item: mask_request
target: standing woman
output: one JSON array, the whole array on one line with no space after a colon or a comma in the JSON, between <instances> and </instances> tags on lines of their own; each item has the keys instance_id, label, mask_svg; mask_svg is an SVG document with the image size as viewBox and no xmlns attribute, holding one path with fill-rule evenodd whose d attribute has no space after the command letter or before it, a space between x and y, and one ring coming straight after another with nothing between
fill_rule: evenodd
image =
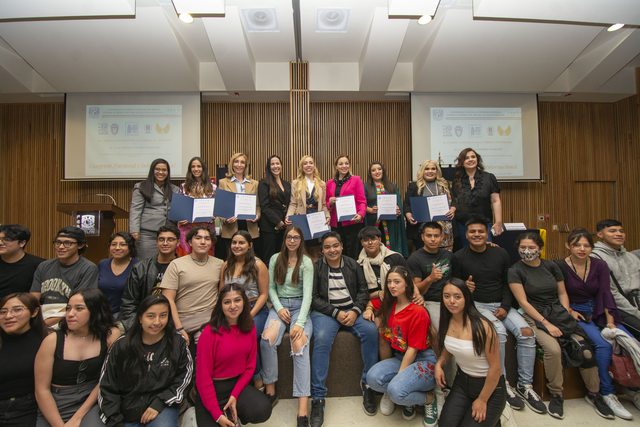
<instances>
[{"instance_id":1,"label":"standing woman","mask_svg":"<svg viewBox=\"0 0 640 427\"><path fill-rule=\"evenodd\" d=\"M173 192L178 192L178 187L170 183L170 166L166 160L160 158L154 160L151 164L147 179L134 185L130 207L129 230L136 243L137 254L140 259L153 258L157 253L156 238L158 229L167 223L167 218Z\"/></svg>"},{"instance_id":2,"label":"standing woman","mask_svg":"<svg viewBox=\"0 0 640 427\"><path fill-rule=\"evenodd\" d=\"M452 355L455 359L458 370L450 392L444 404L439 420L439 426L479 426L492 427L498 425L503 410L506 404L506 392L505 381L501 371L499 342L498 337L492 325L475 307L471 293L465 282L453 277L443 288L440 323L438 338L442 352L435 366L435 378L440 387L446 387L444 366L450 361Z\"/></svg>"},{"instance_id":3,"label":"standing woman","mask_svg":"<svg viewBox=\"0 0 640 427\"><path fill-rule=\"evenodd\" d=\"M423 248L423 242L419 231L421 223L414 219L410 202L410 197L428 197L442 195L446 195L449 202L451 205L451 195L448 181L443 178L441 169L437 161L431 160L427 160L420 165L415 182L409 182L405 195L404 205L405 215L407 222L407 236L413 243L416 250ZM440 247L447 250L451 251L453 247L453 228L451 220L454 218L456 208L452 205L447 213L448 221L437 221L442 226L443 238Z\"/></svg>"},{"instance_id":4,"label":"standing woman","mask_svg":"<svg viewBox=\"0 0 640 427\"><path fill-rule=\"evenodd\" d=\"M207 164L199 157L193 157L189 162L185 182L180 185L179 192L184 195L194 198L210 198L214 197L216 188L215 180L209 177ZM177 255L180 257L191 253L191 247L186 238L189 231L195 226L205 226L210 228L214 232L215 227L213 223L213 216L210 221L205 223L191 223L186 220L179 221L178 225L180 232L180 242L177 249ZM213 250L211 250L210 255L214 255Z\"/></svg>"},{"instance_id":5,"label":"standing woman","mask_svg":"<svg viewBox=\"0 0 640 427\"><path fill-rule=\"evenodd\" d=\"M287 218L292 215L315 213L322 211L326 215L327 224L330 220L329 210L326 205L326 183L320 179L319 172L312 157L308 155L304 155L299 161L297 175L291 184L291 198L287 212L285 222L287 226L292 224ZM307 249L313 259L317 259L320 254L320 247L318 239L307 241Z\"/></svg>"},{"instance_id":6,"label":"standing woman","mask_svg":"<svg viewBox=\"0 0 640 427\"><path fill-rule=\"evenodd\" d=\"M196 418L198 427L235 427L238 421L254 424L264 422L270 417L272 408L269 398L258 390L248 385L256 368L257 345L256 332L250 312L248 299L243 289L236 284L227 284L220 291L219 297L209 323L203 330L197 347L196 368L196 385L198 392L196 403Z\"/></svg>"},{"instance_id":7,"label":"standing woman","mask_svg":"<svg viewBox=\"0 0 640 427\"><path fill-rule=\"evenodd\" d=\"M218 188L227 191L235 193L253 194L257 194L258 186L258 182L254 180L247 174L248 164L248 158L246 154L242 153L234 153L231 157L228 164L229 170L224 178L220 180ZM223 218L221 230L221 236L226 248L228 257L231 242L231 238L236 231L240 230L244 230L249 232L252 238L257 239L260 235L258 223L260 216L260 206L256 200L257 205L256 210L257 216L255 220L239 220L235 217L227 218Z\"/></svg>"},{"instance_id":8,"label":"standing woman","mask_svg":"<svg viewBox=\"0 0 640 427\"><path fill-rule=\"evenodd\" d=\"M293 396L298 398L297 426L308 427L308 398L310 394L310 369L309 344L313 329L309 314L312 299L313 283L313 264L310 258L305 255L303 235L301 230L294 226L288 226L285 232L285 239L280 252L271 258L269 266L269 295L272 305L260 343L262 362L262 370L261 375L265 384L265 393L274 401L276 397L275 383L278 379L278 363L277 348L280 344L287 329L290 331L291 351L294 366L293 389Z\"/></svg>"},{"instance_id":9,"label":"standing woman","mask_svg":"<svg viewBox=\"0 0 640 427\"><path fill-rule=\"evenodd\" d=\"M0 368L0 421L0 425L7 427L32 427L36 425L37 411L37 405L34 394L34 361L41 343L48 332L43 320L38 300L30 294L26 293L11 293L0 300Z\"/></svg>"},{"instance_id":10,"label":"standing woman","mask_svg":"<svg viewBox=\"0 0 640 427\"><path fill-rule=\"evenodd\" d=\"M98 279L98 287L108 299L115 319L117 319L120 311L120 306L122 299L122 295L127 284L132 267L137 263L135 242L132 236L126 232L116 232L109 237L109 258L101 260L98 265L99 274Z\"/></svg>"},{"instance_id":11,"label":"standing woman","mask_svg":"<svg viewBox=\"0 0 640 427\"><path fill-rule=\"evenodd\" d=\"M336 171L334 178L327 182L327 189L326 200L327 204L330 208L331 217L330 222L331 227L340 234L344 247L345 255L356 260L360 251L360 243L357 237L360 230L364 225L363 220L366 213L366 209L367 205L365 196L363 183L360 177L356 175L351 175L350 170L350 158L346 155L340 155L335 159L334 164ZM335 202L337 197L349 196L353 195L355 199L356 210L356 214L351 220L339 222L336 211Z\"/></svg>"},{"instance_id":12,"label":"standing woman","mask_svg":"<svg viewBox=\"0 0 640 427\"><path fill-rule=\"evenodd\" d=\"M260 255L263 261L268 262L271 258L282 245L285 226L285 218L291 197L291 183L282 179L282 162L280 156L274 155L267 159L265 170L265 178L260 181L258 187L258 197L261 214L259 225L261 233L261 251Z\"/></svg>"},{"instance_id":13,"label":"standing woman","mask_svg":"<svg viewBox=\"0 0 640 427\"><path fill-rule=\"evenodd\" d=\"M37 427L72 425L93 426L105 426L100 419L97 403L98 382L102 365L107 352L109 332L113 322L108 301L99 289L82 289L72 293L67 305L65 318L60 322L60 329L45 338L37 354L35 361L35 392L39 410Z\"/></svg>"},{"instance_id":14,"label":"standing woman","mask_svg":"<svg viewBox=\"0 0 640 427\"><path fill-rule=\"evenodd\" d=\"M435 354L430 345L428 337L430 319L425 307L412 303L414 288L412 278L405 266L395 266L390 269L387 275L381 310L380 334L391 353L391 357L377 363L367 371L367 384L374 390L384 394L380 403L380 410L383 415L390 415L394 410L394 404L403 405L402 415L407 421L415 417L415 406L423 405L425 414L423 422L424 426L435 426L438 418L435 396L432 391L435 387L434 374Z\"/></svg>"},{"instance_id":15,"label":"standing woman","mask_svg":"<svg viewBox=\"0 0 640 427\"><path fill-rule=\"evenodd\" d=\"M163 296L150 295L143 300L137 310L137 320L126 335L117 340L111 348L103 366L100 382L100 392L98 400L102 416L108 426L127 425L148 425L152 427L178 426L179 406L183 399L185 391L191 380L193 371L193 362L185 341L176 331L172 321L169 301Z\"/></svg>"},{"instance_id":16,"label":"standing woman","mask_svg":"<svg viewBox=\"0 0 640 427\"><path fill-rule=\"evenodd\" d=\"M369 177L364 187L367 204L365 221L365 225L374 226L380 229L382 236L382 242L387 248L399 253L406 257L408 256L405 228L404 222L402 216L402 202L397 184L393 183L388 180L384 166L381 162L372 162L369 166ZM384 194L395 194L397 202L396 209L396 219L391 221L385 220L379 221L377 218L377 196Z\"/></svg>"},{"instance_id":17,"label":"standing woman","mask_svg":"<svg viewBox=\"0 0 640 427\"><path fill-rule=\"evenodd\" d=\"M474 216L481 216L486 220L491 234L498 235L504 231L500 195L500 189L496 177L492 174L485 171L481 156L471 148L464 148L456 159L456 171L453 186L453 204L456 208L454 222L454 250L467 246L465 222Z\"/></svg>"}]
</instances>

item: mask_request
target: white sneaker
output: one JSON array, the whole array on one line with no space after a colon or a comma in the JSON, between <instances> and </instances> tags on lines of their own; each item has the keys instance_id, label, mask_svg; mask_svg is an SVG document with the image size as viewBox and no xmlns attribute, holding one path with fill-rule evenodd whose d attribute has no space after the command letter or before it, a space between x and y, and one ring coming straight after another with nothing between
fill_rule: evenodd
<instances>
[{"instance_id":1,"label":"white sneaker","mask_svg":"<svg viewBox=\"0 0 640 427\"><path fill-rule=\"evenodd\" d=\"M619 387L623 390L620 390L621 393L618 396L619 398L632 402L639 411L640 409L640 392L633 391L626 388Z\"/></svg>"},{"instance_id":2,"label":"white sneaker","mask_svg":"<svg viewBox=\"0 0 640 427\"><path fill-rule=\"evenodd\" d=\"M604 401L617 417L627 420L632 420L633 418L632 414L624 408L624 407L619 401L615 394L610 394L602 397Z\"/></svg>"},{"instance_id":3,"label":"white sneaker","mask_svg":"<svg viewBox=\"0 0 640 427\"><path fill-rule=\"evenodd\" d=\"M386 393L384 393L380 401L380 413L383 415L388 416L392 414L393 413L395 409L395 405L391 400Z\"/></svg>"}]
</instances>

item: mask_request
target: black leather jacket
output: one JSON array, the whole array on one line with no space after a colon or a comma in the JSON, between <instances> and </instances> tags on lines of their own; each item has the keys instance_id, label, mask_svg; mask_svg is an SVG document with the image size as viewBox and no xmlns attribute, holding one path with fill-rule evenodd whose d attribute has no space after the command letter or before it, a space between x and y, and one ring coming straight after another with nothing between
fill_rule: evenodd
<instances>
[{"instance_id":1,"label":"black leather jacket","mask_svg":"<svg viewBox=\"0 0 640 427\"><path fill-rule=\"evenodd\" d=\"M118 321L121 322L125 330L129 330L136 318L136 312L139 305L143 299L152 293L153 288L161 282L162 277L159 277L160 273L157 262L157 258L153 257L141 261L133 267L130 273L127 284L122 295L122 299Z\"/></svg>"},{"instance_id":2,"label":"black leather jacket","mask_svg":"<svg viewBox=\"0 0 640 427\"><path fill-rule=\"evenodd\" d=\"M369 300L369 296L367 284L361 267L353 259L346 256L342 256L342 264L340 268L345 281L346 286L353 301L354 305L353 309L359 314L363 312L365 307ZM329 266L325 261L323 256L315 263L314 274L314 279L312 299L312 309L324 314L335 318L341 310L329 303L329 296L328 282Z\"/></svg>"}]
</instances>

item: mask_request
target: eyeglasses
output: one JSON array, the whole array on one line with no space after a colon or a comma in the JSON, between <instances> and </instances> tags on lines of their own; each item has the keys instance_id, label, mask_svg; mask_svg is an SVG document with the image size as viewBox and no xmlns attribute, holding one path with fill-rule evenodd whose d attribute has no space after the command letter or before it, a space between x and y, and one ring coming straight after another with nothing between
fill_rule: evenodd
<instances>
[{"instance_id":1,"label":"eyeglasses","mask_svg":"<svg viewBox=\"0 0 640 427\"><path fill-rule=\"evenodd\" d=\"M301 237L297 235L293 235L295 236L288 236L285 238L289 241L296 242L301 240Z\"/></svg>"},{"instance_id":2,"label":"eyeglasses","mask_svg":"<svg viewBox=\"0 0 640 427\"><path fill-rule=\"evenodd\" d=\"M0 237L0 242L3 243L10 243L15 241L18 240L13 238L7 237Z\"/></svg>"},{"instance_id":3,"label":"eyeglasses","mask_svg":"<svg viewBox=\"0 0 640 427\"><path fill-rule=\"evenodd\" d=\"M9 314L16 316L18 316L22 314L26 309L26 307L22 306L15 306L15 307L8 308L10 309L4 308L0 309L0 317L5 317Z\"/></svg>"},{"instance_id":4,"label":"eyeglasses","mask_svg":"<svg viewBox=\"0 0 640 427\"><path fill-rule=\"evenodd\" d=\"M69 241L55 240L52 242L55 248L62 246L65 248L69 248L73 246L74 244L78 244L78 242L76 241Z\"/></svg>"},{"instance_id":5,"label":"eyeglasses","mask_svg":"<svg viewBox=\"0 0 640 427\"><path fill-rule=\"evenodd\" d=\"M173 237L168 237L170 238L159 238L156 240L160 243L173 243L177 241L177 238Z\"/></svg>"}]
</instances>

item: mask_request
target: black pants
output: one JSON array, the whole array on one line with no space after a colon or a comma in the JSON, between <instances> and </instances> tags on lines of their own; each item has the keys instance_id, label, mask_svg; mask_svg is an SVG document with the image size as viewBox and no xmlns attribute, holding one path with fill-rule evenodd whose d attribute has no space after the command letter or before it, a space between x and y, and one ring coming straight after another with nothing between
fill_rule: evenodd
<instances>
[{"instance_id":1,"label":"black pants","mask_svg":"<svg viewBox=\"0 0 640 427\"><path fill-rule=\"evenodd\" d=\"M7 427L33 427L36 425L37 413L37 404L33 393L27 395L4 400L0 400L0 426Z\"/></svg>"},{"instance_id":2,"label":"black pants","mask_svg":"<svg viewBox=\"0 0 640 427\"><path fill-rule=\"evenodd\" d=\"M337 228L333 230L338 232L342 240L343 248L343 254L354 259L357 259L361 250L361 244L358 238L358 233L364 226L363 222L347 226L343 226L339 224Z\"/></svg>"},{"instance_id":3,"label":"black pants","mask_svg":"<svg viewBox=\"0 0 640 427\"><path fill-rule=\"evenodd\" d=\"M258 255L267 266L268 268L271 257L275 254L281 251L283 242L284 230L273 232L265 232L261 230L260 243L260 249Z\"/></svg>"},{"instance_id":4,"label":"black pants","mask_svg":"<svg viewBox=\"0 0 640 427\"><path fill-rule=\"evenodd\" d=\"M502 412L506 404L506 394L505 381L502 375L493 393L487 403L487 409L485 421L481 423L477 423L472 416L472 403L479 395L485 383L485 378L476 378L468 376L459 368L451 390L447 397L439 419L439 425L450 427L468 427L472 426L493 427L499 425Z\"/></svg>"},{"instance_id":5,"label":"black pants","mask_svg":"<svg viewBox=\"0 0 640 427\"><path fill-rule=\"evenodd\" d=\"M638 318L621 310L618 310L623 324L628 330L628 331L632 333L636 339L640 340L640 318Z\"/></svg>"},{"instance_id":6,"label":"black pants","mask_svg":"<svg viewBox=\"0 0 640 427\"><path fill-rule=\"evenodd\" d=\"M248 423L255 424L262 423L268 420L271 414L272 408L270 400L266 395L248 384L238 397L236 404L237 413L240 420L243 425ZM224 408L236 383L237 378L233 378L226 380L218 380L214 381L214 386L220 410ZM196 402L196 419L198 427L218 427L219 425L213 418L209 411L204 407L199 396Z\"/></svg>"}]
</instances>

